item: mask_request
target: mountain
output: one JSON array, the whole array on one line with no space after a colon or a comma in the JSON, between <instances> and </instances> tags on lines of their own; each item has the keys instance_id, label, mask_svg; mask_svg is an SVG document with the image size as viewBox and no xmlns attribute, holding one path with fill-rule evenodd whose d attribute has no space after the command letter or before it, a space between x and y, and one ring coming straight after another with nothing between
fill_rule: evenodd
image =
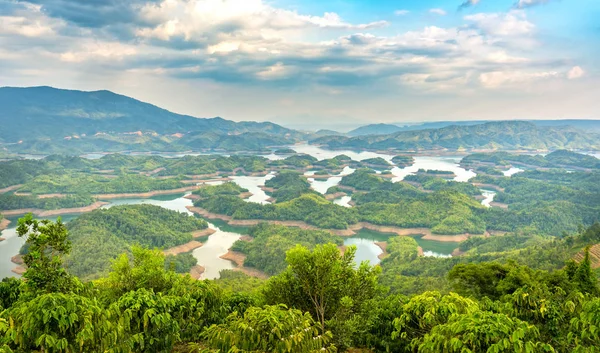
<instances>
[{"instance_id":1,"label":"mountain","mask_svg":"<svg viewBox=\"0 0 600 353\"><path fill-rule=\"evenodd\" d=\"M584 132L570 127L546 127L523 121L502 121L466 126L453 125L437 129L430 129L411 131L402 131L385 135L373 135L353 137L327 136L313 140L310 143L325 145L331 148L387 149L406 150L434 150L438 149L461 150L487 149L492 150L532 150L581 149L600 150L600 135Z\"/></svg>"},{"instance_id":2,"label":"mountain","mask_svg":"<svg viewBox=\"0 0 600 353\"><path fill-rule=\"evenodd\" d=\"M347 135L353 137L359 136L374 135L381 135L394 133L403 130L403 128L399 126L390 124L378 123L380 124L371 124L364 126L358 128L348 132Z\"/></svg>"},{"instance_id":3,"label":"mountain","mask_svg":"<svg viewBox=\"0 0 600 353\"><path fill-rule=\"evenodd\" d=\"M294 142L302 138L305 134L268 122L235 122L219 118L204 119L174 113L156 106L105 90L89 92L42 87L19 88L3 87L0 91L0 123L3 127L0 131L0 140L7 144L22 141L21 145L11 148L24 151L26 146L38 145L43 142L51 144L70 144L74 148L84 146L93 150L94 146L106 148L105 144L120 145L119 148L126 148L130 145L138 145L144 142L157 148L164 144L182 143L187 135L192 134L196 136L210 133L235 141L235 136L247 133L258 133L272 137L272 142ZM176 150L187 146L171 146ZM248 140L247 136L240 140Z\"/></svg>"}]
</instances>

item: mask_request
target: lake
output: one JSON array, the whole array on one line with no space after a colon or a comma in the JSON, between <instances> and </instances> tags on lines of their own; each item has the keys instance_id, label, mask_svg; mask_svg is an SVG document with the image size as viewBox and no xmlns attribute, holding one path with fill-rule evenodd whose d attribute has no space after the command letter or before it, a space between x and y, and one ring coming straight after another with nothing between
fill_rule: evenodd
<instances>
[{"instance_id":1,"label":"lake","mask_svg":"<svg viewBox=\"0 0 600 353\"><path fill-rule=\"evenodd\" d=\"M231 261L219 259L243 234L247 234L247 228L229 226L223 222L211 221L209 226L217 232L213 233L201 248L196 249L193 253L198 260L198 264L205 267L203 278L218 278L220 270L233 268ZM404 177L421 169L450 171L456 174L455 181L465 181L476 175L472 171L461 168L458 164L462 156L445 156L441 157L425 156L415 156L415 165L405 168L393 167L392 172L395 176L394 181L402 181ZM385 241L391 236L363 229L355 236L345 239L346 245L357 245L357 262L368 260L373 264L380 263L377 257L382 251L374 242ZM9 259L18 253L24 241L16 235L16 218L12 218L11 228L5 230L0 234L7 240L0 242L0 278L16 275L10 271L16 266ZM190 214L186 207L192 205L192 201L180 195L159 196L147 199L135 198L114 200L103 208L113 207L119 205L150 204L185 213ZM289 146L297 152L309 154L320 160L344 154L357 161L372 158L380 157L390 162L395 155L364 151L360 152L346 150L332 151L305 144ZM266 204L269 197L260 187L264 185L266 180L275 177L273 173L263 177L237 176L232 177L233 181L254 194L245 201ZM415 238L427 256L445 257L450 255L456 244L431 241L424 241L419 238ZM353 173L354 169L347 167L341 173L324 180L309 178L308 180L315 191L324 194L332 186L338 185L344 175ZM332 201L337 204L346 207L350 207L351 196L345 196ZM189 155L202 155L202 153L177 153L167 154L151 154L173 158ZM284 158L285 156L271 154L263 156L274 160ZM105 154L86 154L85 158L100 158ZM63 222L73 219L76 215L62 216ZM207 184L220 184L220 180Z\"/></svg>"}]
</instances>

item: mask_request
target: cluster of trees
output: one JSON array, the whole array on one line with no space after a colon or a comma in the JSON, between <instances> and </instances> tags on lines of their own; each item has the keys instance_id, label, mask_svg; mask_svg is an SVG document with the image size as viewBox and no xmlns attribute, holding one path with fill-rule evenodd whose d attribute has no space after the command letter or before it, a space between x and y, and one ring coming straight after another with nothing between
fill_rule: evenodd
<instances>
[{"instance_id":1,"label":"cluster of trees","mask_svg":"<svg viewBox=\"0 0 600 353\"><path fill-rule=\"evenodd\" d=\"M275 177L265 182L265 186L275 189L275 192L271 193L271 196L279 202L289 201L307 193L311 193L310 184L302 174L294 171L284 170L278 173Z\"/></svg>"},{"instance_id":2,"label":"cluster of trees","mask_svg":"<svg viewBox=\"0 0 600 353\"><path fill-rule=\"evenodd\" d=\"M595 169L600 168L600 160L593 156L578 153L565 150L557 150L544 156L540 155L534 155L512 154L507 152L479 153L472 154L463 158L460 164L469 165L480 163L489 163L501 166L507 166L513 164L529 166L552 168L573 167Z\"/></svg>"},{"instance_id":3,"label":"cluster of trees","mask_svg":"<svg viewBox=\"0 0 600 353\"><path fill-rule=\"evenodd\" d=\"M158 248L165 249L184 244L193 240L192 232L207 228L208 224L203 220L181 213L152 205L127 205L98 210L82 215L67 224L72 244L72 251L65 259L70 273L84 279L95 278L106 273L112 260L122 253L129 252L132 245L138 245L150 248ZM190 263L189 258L181 257L175 262L178 272Z\"/></svg>"},{"instance_id":4,"label":"cluster of trees","mask_svg":"<svg viewBox=\"0 0 600 353\"><path fill-rule=\"evenodd\" d=\"M123 174L115 178L97 175L78 173L61 173L59 174L47 174L38 176L24 184L18 191L29 192L35 194L68 193L71 194L100 194L121 193L144 192L159 190L168 190L180 188L186 186L180 181L174 178L166 179L160 179L134 174Z\"/></svg>"},{"instance_id":5,"label":"cluster of trees","mask_svg":"<svg viewBox=\"0 0 600 353\"><path fill-rule=\"evenodd\" d=\"M67 195L63 197L39 198L35 196L7 194L0 194L0 210L35 209L51 210L55 209L84 207L93 204L95 200L91 196L83 194Z\"/></svg>"},{"instance_id":6,"label":"cluster of trees","mask_svg":"<svg viewBox=\"0 0 600 353\"><path fill-rule=\"evenodd\" d=\"M451 180L450 181L434 175L418 173L420 174L408 175L404 179L404 181L409 182L418 183L426 190L440 191L443 190L453 190L471 196L476 196L481 195L481 191L471 183L459 182ZM445 173L434 173L439 175Z\"/></svg>"},{"instance_id":7,"label":"cluster of trees","mask_svg":"<svg viewBox=\"0 0 600 353\"><path fill-rule=\"evenodd\" d=\"M388 244L389 255L380 266L372 267L366 261L357 266L354 261L356 247L350 247L342 254L335 244L317 244L312 250L299 245L288 250L285 257L286 267L267 281L251 279L240 273L224 272L222 279L215 281L196 281L165 268L165 258L159 251L133 247L131 254L123 254L114 261L108 275L84 284L65 269L63 259L72 250L66 227L60 222L37 221L27 217L19 221L18 235L27 237L29 253L23 257L28 269L23 280L5 278L0 284L0 344L5 352L37 351L52 352L168 352L172 351L211 352L337 352L364 350L375 352L596 352L600 338L600 289L587 251L579 263L568 261L546 270L500 260L447 263L448 259L426 259L418 256L414 238L396 236ZM600 224L573 236L572 242L585 243L600 239Z\"/></svg>"},{"instance_id":8,"label":"cluster of trees","mask_svg":"<svg viewBox=\"0 0 600 353\"><path fill-rule=\"evenodd\" d=\"M195 201L194 204L213 213L228 215L235 219L243 220L248 219L269 220L288 221L303 221L309 224L325 229L346 229L350 224L354 224L358 222L358 218L356 210L337 205L330 202L318 195L313 193L308 193L288 201L264 205L246 202L235 196L217 196Z\"/></svg>"},{"instance_id":9,"label":"cluster of trees","mask_svg":"<svg viewBox=\"0 0 600 353\"><path fill-rule=\"evenodd\" d=\"M220 185L211 186L202 188L195 191L191 193L201 198L207 198L215 196L232 195L239 195L249 191L246 189L241 187L237 184L233 182L227 182Z\"/></svg>"},{"instance_id":10,"label":"cluster of trees","mask_svg":"<svg viewBox=\"0 0 600 353\"><path fill-rule=\"evenodd\" d=\"M251 229L249 235L253 237L252 241L239 240L233 245L232 250L242 252L247 256L244 265L255 268L264 272L269 275L274 275L283 271L286 267L285 256L286 252L299 244L309 249L313 248L319 244L333 243L339 246L343 244L342 238L333 235L326 231L303 230L298 228L291 228L263 223Z\"/></svg>"}]
</instances>

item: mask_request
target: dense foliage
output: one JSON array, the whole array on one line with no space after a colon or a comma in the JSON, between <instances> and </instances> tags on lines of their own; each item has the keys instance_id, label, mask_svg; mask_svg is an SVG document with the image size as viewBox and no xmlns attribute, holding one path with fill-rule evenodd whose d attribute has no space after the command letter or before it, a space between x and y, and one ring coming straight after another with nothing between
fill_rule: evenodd
<instances>
[{"instance_id":1,"label":"dense foliage","mask_svg":"<svg viewBox=\"0 0 600 353\"><path fill-rule=\"evenodd\" d=\"M335 244L316 245L312 250L299 245L287 251L284 268L267 281L253 280L238 272L224 272L222 279L215 281L197 281L170 271L161 252L134 246L115 260L106 276L92 282L83 283L64 269L64 260L72 248L67 228L60 222L37 221L27 217L19 221L19 235L26 237L29 253L24 257L27 267L24 280L6 279L0 283L0 299L4 310L0 314L0 348L7 352L170 352L174 349L197 352L281 352L352 351L363 349L376 352L596 352L599 338L600 290L588 250L577 262L569 260L569 255L590 244L600 242L600 223L559 240L542 239L523 248L521 240L507 241L516 250L494 253L492 247L484 251L485 238L470 243L467 255L450 260L419 257L415 240L409 237L393 237L387 246L388 256L379 268L365 263L356 266L354 259L356 248L350 247L342 254ZM285 238L304 239L310 237L309 232L262 225L252 231L256 242L263 236L272 237L288 232ZM553 263L545 269L541 256ZM557 249L564 255L559 259L551 249ZM391 294L386 287L408 295Z\"/></svg>"},{"instance_id":2,"label":"dense foliage","mask_svg":"<svg viewBox=\"0 0 600 353\"><path fill-rule=\"evenodd\" d=\"M132 206L119 206L104 210L98 210L85 214L70 222L68 226L73 247L71 254L66 259L69 272L82 278L95 277L102 274L109 268L110 262L120 254L129 250L132 245L139 245L151 248L161 248L165 249L186 243L192 240L192 232L207 228L207 223L202 220L174 211L151 205L134 205Z\"/></svg>"}]
</instances>

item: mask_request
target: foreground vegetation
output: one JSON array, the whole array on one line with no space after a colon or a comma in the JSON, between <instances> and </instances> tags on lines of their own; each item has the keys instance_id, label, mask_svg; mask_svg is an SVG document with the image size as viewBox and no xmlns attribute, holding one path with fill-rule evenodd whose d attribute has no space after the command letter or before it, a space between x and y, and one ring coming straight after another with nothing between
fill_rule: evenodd
<instances>
[{"instance_id":1,"label":"foreground vegetation","mask_svg":"<svg viewBox=\"0 0 600 353\"><path fill-rule=\"evenodd\" d=\"M160 251L135 246L112 262L110 272L95 281L83 283L64 266L64 260L74 246L70 241L69 229L60 222L37 221L26 217L19 221L18 233L25 238L29 250L24 259L27 269L23 280L8 278L0 282L0 343L4 352L163 352L180 351L203 352L342 352L350 348L382 352L596 352L600 336L600 289L587 250L577 263L568 259L569 253L589 244L600 242L600 224L558 241L560 257L548 247L538 249L537 255L523 250L516 259L491 258L447 264L448 259L418 258L413 238L395 237L388 247L389 257L378 267L354 263L355 247L350 247L342 254L334 243L305 247L297 244L286 252L285 265L273 270L274 276L264 282L228 272L218 281L196 281L165 268L165 258ZM468 252L510 244L516 249L521 247L519 238L483 238L464 245ZM287 229L262 226L253 231L257 241L286 233ZM306 240L310 233L291 231L284 239ZM540 256L547 259L548 268L540 268ZM412 294L400 287L413 282ZM311 242L326 238L317 233ZM417 290L421 282L430 288ZM431 281L434 271L440 276ZM531 261L531 267L522 261Z\"/></svg>"}]
</instances>

